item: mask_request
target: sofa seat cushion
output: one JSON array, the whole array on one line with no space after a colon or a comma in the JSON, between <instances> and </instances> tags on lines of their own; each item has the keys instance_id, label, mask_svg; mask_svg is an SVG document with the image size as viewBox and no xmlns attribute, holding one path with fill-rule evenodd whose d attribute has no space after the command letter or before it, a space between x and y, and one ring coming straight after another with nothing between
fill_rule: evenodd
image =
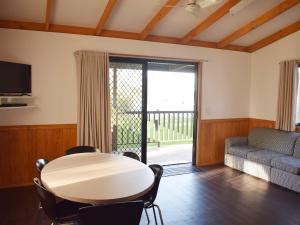
<instances>
[{"instance_id":1,"label":"sofa seat cushion","mask_svg":"<svg viewBox=\"0 0 300 225\"><path fill-rule=\"evenodd\" d=\"M272 159L271 164L272 167L282 170L287 172L292 173L297 175L300 174L300 158L298 158L290 156L285 156L281 157Z\"/></svg>"},{"instance_id":2,"label":"sofa seat cushion","mask_svg":"<svg viewBox=\"0 0 300 225\"><path fill-rule=\"evenodd\" d=\"M279 153L275 151L267 150L259 150L261 151L248 152L247 155L247 159L251 160L252 161L266 165L271 166L271 163L272 159L284 156L286 155Z\"/></svg>"},{"instance_id":3,"label":"sofa seat cushion","mask_svg":"<svg viewBox=\"0 0 300 225\"><path fill-rule=\"evenodd\" d=\"M255 147L268 150L272 150L283 154L292 155L294 151L294 147L296 140L299 135L298 133L292 132L281 131L279 130L268 128L253 128L250 133L248 140L248 144L254 147Z\"/></svg>"},{"instance_id":4,"label":"sofa seat cushion","mask_svg":"<svg viewBox=\"0 0 300 225\"><path fill-rule=\"evenodd\" d=\"M235 145L237 146L232 146L229 148L228 149L228 153L232 155L238 156L246 159L247 157L247 153L255 151L262 150L251 146L245 145Z\"/></svg>"}]
</instances>

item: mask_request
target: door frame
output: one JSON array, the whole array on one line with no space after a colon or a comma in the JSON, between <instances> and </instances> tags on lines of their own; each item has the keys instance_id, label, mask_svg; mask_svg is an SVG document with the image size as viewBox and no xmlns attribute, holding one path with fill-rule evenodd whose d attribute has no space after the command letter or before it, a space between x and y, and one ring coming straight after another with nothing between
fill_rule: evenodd
<instances>
[{"instance_id":1,"label":"door frame","mask_svg":"<svg viewBox=\"0 0 300 225\"><path fill-rule=\"evenodd\" d=\"M198 114L199 108L198 102L201 102L198 97L199 91L199 78L201 78L201 73L199 76L200 71L202 68L202 64L198 62L184 61L161 59L127 57L127 56L121 57L123 56L109 56L109 62L130 63L135 63L143 65L142 78L142 128L141 151L141 161L146 164L147 162L147 113L148 81L148 62L169 63L194 65L194 107L193 135L192 158L192 165L196 165L196 156L198 124Z\"/></svg>"}]
</instances>

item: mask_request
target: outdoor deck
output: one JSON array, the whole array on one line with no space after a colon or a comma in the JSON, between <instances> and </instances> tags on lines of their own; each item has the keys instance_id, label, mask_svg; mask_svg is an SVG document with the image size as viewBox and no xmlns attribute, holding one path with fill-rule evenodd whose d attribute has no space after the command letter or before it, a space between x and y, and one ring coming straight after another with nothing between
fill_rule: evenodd
<instances>
[{"instance_id":1,"label":"outdoor deck","mask_svg":"<svg viewBox=\"0 0 300 225\"><path fill-rule=\"evenodd\" d=\"M148 147L147 156L147 163L150 164L171 165L169 164L187 163L192 162L192 144L180 144L176 145L171 145L159 147Z\"/></svg>"}]
</instances>

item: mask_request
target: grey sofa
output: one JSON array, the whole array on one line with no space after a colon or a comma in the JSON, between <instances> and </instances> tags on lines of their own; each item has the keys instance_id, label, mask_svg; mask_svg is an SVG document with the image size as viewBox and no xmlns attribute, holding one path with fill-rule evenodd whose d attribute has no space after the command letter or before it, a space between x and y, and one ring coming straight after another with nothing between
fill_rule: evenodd
<instances>
[{"instance_id":1,"label":"grey sofa","mask_svg":"<svg viewBox=\"0 0 300 225\"><path fill-rule=\"evenodd\" d=\"M300 137L298 133L292 132L286 132L268 128L255 128L250 131L249 137L237 137L227 138L225 141L225 165L279 185L300 193Z\"/></svg>"}]
</instances>

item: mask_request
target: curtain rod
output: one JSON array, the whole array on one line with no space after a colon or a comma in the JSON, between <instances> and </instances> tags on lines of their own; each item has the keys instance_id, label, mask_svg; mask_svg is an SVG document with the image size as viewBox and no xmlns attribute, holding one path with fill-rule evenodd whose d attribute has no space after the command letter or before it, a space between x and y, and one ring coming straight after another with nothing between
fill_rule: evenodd
<instances>
[{"instance_id":1,"label":"curtain rod","mask_svg":"<svg viewBox=\"0 0 300 225\"><path fill-rule=\"evenodd\" d=\"M109 53L110 56L120 57L137 58L144 58L148 59L163 60L176 61L191 62L195 63L196 62L208 62L208 60L202 59L187 59L181 58L163 57L156 56L138 55L131 54L113 53Z\"/></svg>"}]
</instances>

